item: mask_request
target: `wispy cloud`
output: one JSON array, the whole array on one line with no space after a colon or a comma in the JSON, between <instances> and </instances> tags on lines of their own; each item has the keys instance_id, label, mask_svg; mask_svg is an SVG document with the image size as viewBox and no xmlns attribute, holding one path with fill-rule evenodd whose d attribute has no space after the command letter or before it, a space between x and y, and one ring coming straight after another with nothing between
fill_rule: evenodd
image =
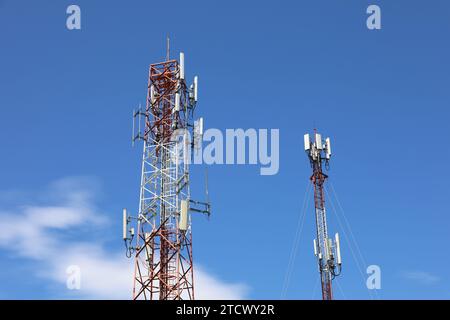
<instances>
[{"instance_id":1,"label":"wispy cloud","mask_svg":"<svg viewBox=\"0 0 450 320\"><path fill-rule=\"evenodd\" d=\"M431 285L439 282L440 278L439 277L428 272L422 271L407 271L402 274L404 278L424 285Z\"/></svg>"},{"instance_id":2,"label":"wispy cloud","mask_svg":"<svg viewBox=\"0 0 450 320\"><path fill-rule=\"evenodd\" d=\"M132 261L126 258L122 250L110 251L105 248L103 239L98 236L103 230L107 230L109 223L108 217L99 211L94 204L94 200L98 185L90 179L69 178L54 182L41 198L41 204L33 204L20 205L13 209L5 212L0 210L0 246L5 250L14 249L15 254L35 262L37 267L35 276L43 277L60 284L62 289L66 288L67 275L66 270L69 265L79 265L81 272L81 290L77 292L76 297L81 298L108 299L127 299L131 298L132 275ZM200 266L196 266L196 291L198 299L244 299L248 290L247 285L236 283L227 283L207 272Z\"/></svg>"}]
</instances>

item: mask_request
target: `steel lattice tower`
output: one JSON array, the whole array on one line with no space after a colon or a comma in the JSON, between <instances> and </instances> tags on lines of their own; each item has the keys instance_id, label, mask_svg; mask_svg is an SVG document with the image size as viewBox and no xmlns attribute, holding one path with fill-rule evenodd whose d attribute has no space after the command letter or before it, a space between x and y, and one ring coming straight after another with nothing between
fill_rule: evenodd
<instances>
[{"instance_id":1,"label":"steel lattice tower","mask_svg":"<svg viewBox=\"0 0 450 320\"><path fill-rule=\"evenodd\" d=\"M305 134L304 138L305 148L309 158L313 173L310 179L313 184L314 191L315 216L317 237L314 241L314 253L318 260L318 266L321 279L322 295L323 300L332 300L333 296L332 291L332 281L341 271L341 260L339 235L336 233L334 241L328 237L324 191L324 184L328 177L322 170L324 164L327 168L331 155L331 143L329 138L322 142L321 135L316 132L314 134L314 141L310 141L309 134Z\"/></svg>"},{"instance_id":2,"label":"steel lattice tower","mask_svg":"<svg viewBox=\"0 0 450 320\"><path fill-rule=\"evenodd\" d=\"M133 299L167 300L194 299L194 274L192 248L192 234L190 210L210 214L209 203L197 202L190 200L189 176L190 150L193 144L189 141L192 134L196 140L202 133L203 120L192 122L193 115L197 100L197 77L194 78L194 83L188 89L184 76L184 54L180 52L180 61L169 59L169 53L166 61L150 65L148 80L148 90L145 110L134 111L134 118L144 119L145 126L142 133L140 129L133 140L140 139L144 142L143 150L139 210L137 218L136 244L133 247L134 228L126 229L131 220L124 209L124 238L126 242L128 256L134 253L135 261ZM189 208L190 203L205 205L205 210Z\"/></svg>"}]
</instances>

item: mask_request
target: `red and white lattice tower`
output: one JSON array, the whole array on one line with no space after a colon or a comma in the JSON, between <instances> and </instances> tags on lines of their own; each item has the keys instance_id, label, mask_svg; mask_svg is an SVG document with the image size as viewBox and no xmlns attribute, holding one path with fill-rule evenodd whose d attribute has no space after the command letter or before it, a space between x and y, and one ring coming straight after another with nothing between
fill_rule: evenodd
<instances>
[{"instance_id":1,"label":"red and white lattice tower","mask_svg":"<svg viewBox=\"0 0 450 320\"><path fill-rule=\"evenodd\" d=\"M334 240L328 237L324 191L324 184L328 176L323 173L323 166L327 167L331 156L331 143L329 137L323 141L319 133L315 132L313 141L310 140L310 134L305 134L304 139L305 150L308 156L313 172L310 179L314 187L315 216L317 237L314 241L314 252L318 262L318 267L321 279L322 293L323 300L332 300L333 296L332 291L332 281L341 271L341 260L339 236L336 232Z\"/></svg>"},{"instance_id":2,"label":"red and white lattice tower","mask_svg":"<svg viewBox=\"0 0 450 320\"><path fill-rule=\"evenodd\" d=\"M135 257L133 299L165 300L194 299L194 272L192 248L192 240L191 211L210 213L209 203L190 200L189 158L191 153L186 151L193 147L190 137L194 137L193 141L198 141L203 133L203 120L192 121L197 100L198 82L196 76L190 88L186 84L184 70L184 54L180 53L179 61L170 59L168 52L166 61L149 65L148 88L145 110L134 111L134 117L140 124L142 119L145 124L143 130L139 129L133 140L143 140L143 150L139 208L137 217L130 217L125 210L123 214L124 224L123 237L127 246L127 254ZM136 223L137 230L128 227L134 219ZM193 208L194 205L201 205L204 209Z\"/></svg>"}]
</instances>

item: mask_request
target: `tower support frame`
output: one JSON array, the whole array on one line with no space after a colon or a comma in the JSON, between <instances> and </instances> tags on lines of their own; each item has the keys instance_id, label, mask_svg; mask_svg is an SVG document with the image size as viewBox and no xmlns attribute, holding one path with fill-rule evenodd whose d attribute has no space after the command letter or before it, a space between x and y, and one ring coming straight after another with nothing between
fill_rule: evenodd
<instances>
[{"instance_id":1,"label":"tower support frame","mask_svg":"<svg viewBox=\"0 0 450 320\"><path fill-rule=\"evenodd\" d=\"M194 78L194 84L188 89L184 76L184 54L180 52L180 61L172 59L150 65L149 71L147 96L145 110L134 111L133 130L134 131L136 117L139 124L138 134L133 137L133 142L138 139L143 141L139 208L136 219L137 229L136 236L133 228L127 231L127 227L132 218L128 216L124 208L124 237L128 256L134 255L133 299L158 300L171 300L194 299L194 269L192 249L192 225L190 210L210 214L210 203L190 200L190 178L189 171L191 142L190 138L195 131L198 137L198 130L192 122L193 115L197 100L197 77ZM189 208L190 203L204 205L205 209ZM141 133L140 126L142 119L145 127Z\"/></svg>"}]
</instances>

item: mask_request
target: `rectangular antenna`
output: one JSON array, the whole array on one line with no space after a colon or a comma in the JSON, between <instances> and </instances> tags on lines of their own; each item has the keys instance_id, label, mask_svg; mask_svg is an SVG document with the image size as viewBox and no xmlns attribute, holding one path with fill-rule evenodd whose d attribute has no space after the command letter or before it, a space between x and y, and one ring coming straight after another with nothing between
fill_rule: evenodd
<instances>
[{"instance_id":1,"label":"rectangular antenna","mask_svg":"<svg viewBox=\"0 0 450 320\"><path fill-rule=\"evenodd\" d=\"M156 98L155 96L155 92L154 85L151 85L150 90L150 100L152 105L156 104L155 103Z\"/></svg>"},{"instance_id":2,"label":"rectangular antenna","mask_svg":"<svg viewBox=\"0 0 450 320\"><path fill-rule=\"evenodd\" d=\"M329 259L329 247L328 245L329 243L327 238L325 238L324 245L324 249L323 247L324 253L324 257L325 261L328 261Z\"/></svg>"},{"instance_id":3,"label":"rectangular antenna","mask_svg":"<svg viewBox=\"0 0 450 320\"><path fill-rule=\"evenodd\" d=\"M323 149L322 142L321 134L316 133L315 135L315 139L316 147L318 150L322 150Z\"/></svg>"},{"instance_id":4,"label":"rectangular antenna","mask_svg":"<svg viewBox=\"0 0 450 320\"><path fill-rule=\"evenodd\" d=\"M184 69L184 53L182 52L180 52L180 68L179 66L180 70L179 77L181 80L184 80L185 76Z\"/></svg>"},{"instance_id":5,"label":"rectangular antenna","mask_svg":"<svg viewBox=\"0 0 450 320\"><path fill-rule=\"evenodd\" d=\"M329 159L330 159L332 153L331 152L331 142L329 137L327 138L326 139L326 158Z\"/></svg>"},{"instance_id":6,"label":"rectangular antenna","mask_svg":"<svg viewBox=\"0 0 450 320\"><path fill-rule=\"evenodd\" d=\"M127 211L124 207L123 212L123 240L126 240L127 238Z\"/></svg>"},{"instance_id":7,"label":"rectangular antenna","mask_svg":"<svg viewBox=\"0 0 450 320\"><path fill-rule=\"evenodd\" d=\"M309 134L305 134L304 137L304 145L305 151L311 150L310 149L310 138Z\"/></svg>"},{"instance_id":8,"label":"rectangular antenna","mask_svg":"<svg viewBox=\"0 0 450 320\"><path fill-rule=\"evenodd\" d=\"M337 264L340 265L342 264L341 258L340 247L340 242L339 235L337 232L335 235L336 254L337 260Z\"/></svg>"},{"instance_id":9,"label":"rectangular antenna","mask_svg":"<svg viewBox=\"0 0 450 320\"><path fill-rule=\"evenodd\" d=\"M333 250L333 240L330 238L327 239L328 243L329 257L332 257L334 255Z\"/></svg>"},{"instance_id":10,"label":"rectangular antenna","mask_svg":"<svg viewBox=\"0 0 450 320\"><path fill-rule=\"evenodd\" d=\"M194 79L194 101L197 102L198 94L198 76L195 76Z\"/></svg>"},{"instance_id":11,"label":"rectangular antenna","mask_svg":"<svg viewBox=\"0 0 450 320\"><path fill-rule=\"evenodd\" d=\"M132 137L131 135L132 146L134 146L135 134L134 136L135 128L135 112L133 109L132 120Z\"/></svg>"},{"instance_id":12,"label":"rectangular antenna","mask_svg":"<svg viewBox=\"0 0 450 320\"><path fill-rule=\"evenodd\" d=\"M181 200L180 213L179 225L179 229L183 231L186 231L188 227L188 204L187 200Z\"/></svg>"},{"instance_id":13,"label":"rectangular antenna","mask_svg":"<svg viewBox=\"0 0 450 320\"><path fill-rule=\"evenodd\" d=\"M317 244L316 239L313 240L314 250L314 255L317 256L318 255Z\"/></svg>"},{"instance_id":14,"label":"rectangular antenna","mask_svg":"<svg viewBox=\"0 0 450 320\"><path fill-rule=\"evenodd\" d=\"M193 93L194 89L194 85L192 83L189 88L189 97L191 100L194 99L194 91Z\"/></svg>"},{"instance_id":15,"label":"rectangular antenna","mask_svg":"<svg viewBox=\"0 0 450 320\"><path fill-rule=\"evenodd\" d=\"M177 92L175 95L175 106L174 111L180 111L180 94Z\"/></svg>"}]
</instances>

